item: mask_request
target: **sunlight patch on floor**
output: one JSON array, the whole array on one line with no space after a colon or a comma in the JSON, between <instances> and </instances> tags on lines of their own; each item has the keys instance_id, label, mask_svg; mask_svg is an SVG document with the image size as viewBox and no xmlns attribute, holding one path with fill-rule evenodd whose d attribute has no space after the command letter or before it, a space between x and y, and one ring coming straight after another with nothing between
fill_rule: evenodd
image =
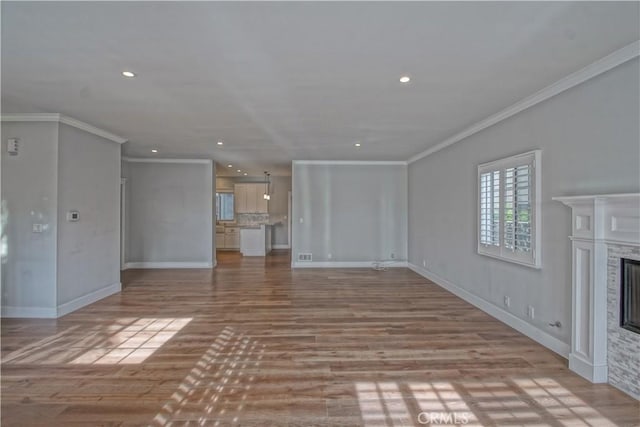
<instances>
[{"instance_id":1,"label":"sunlight patch on floor","mask_svg":"<svg viewBox=\"0 0 640 427\"><path fill-rule=\"evenodd\" d=\"M355 387L358 398L363 425L370 427L414 425L459 425L472 426L495 425L544 426L615 427L613 423L553 379L547 378L522 378L513 380L495 381L448 382L444 381L399 383L393 382L356 382Z\"/></svg>"},{"instance_id":2,"label":"sunlight patch on floor","mask_svg":"<svg viewBox=\"0 0 640 427\"><path fill-rule=\"evenodd\" d=\"M237 333L230 327L226 326L180 384L169 400L154 418L152 426L166 426L175 423L183 423L183 412L202 414L195 425L203 425L219 426L223 417L226 424L230 419L234 423L238 422L247 402L248 393L255 379L254 375L248 376L247 371L258 367L263 356L265 346L243 334ZM233 395L233 400L228 399Z\"/></svg>"},{"instance_id":3,"label":"sunlight patch on floor","mask_svg":"<svg viewBox=\"0 0 640 427\"><path fill-rule=\"evenodd\" d=\"M119 318L106 327L94 326L82 333L77 325L69 328L53 336L45 338L35 343L13 352L5 357L2 362L8 364L94 364L98 365L129 364L136 364L141 363L154 353L190 322L193 318Z\"/></svg>"}]
</instances>

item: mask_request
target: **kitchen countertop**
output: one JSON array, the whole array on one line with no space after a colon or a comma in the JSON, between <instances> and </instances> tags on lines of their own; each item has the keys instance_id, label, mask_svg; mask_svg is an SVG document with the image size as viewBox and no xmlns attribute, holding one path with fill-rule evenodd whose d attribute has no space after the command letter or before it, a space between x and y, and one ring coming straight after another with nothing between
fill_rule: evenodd
<instances>
[{"instance_id":1,"label":"kitchen countertop","mask_svg":"<svg viewBox=\"0 0 640 427\"><path fill-rule=\"evenodd\" d=\"M273 224L260 224L258 225L242 225L238 226L239 228L244 229L259 229L263 226L261 225L268 226L273 226Z\"/></svg>"}]
</instances>

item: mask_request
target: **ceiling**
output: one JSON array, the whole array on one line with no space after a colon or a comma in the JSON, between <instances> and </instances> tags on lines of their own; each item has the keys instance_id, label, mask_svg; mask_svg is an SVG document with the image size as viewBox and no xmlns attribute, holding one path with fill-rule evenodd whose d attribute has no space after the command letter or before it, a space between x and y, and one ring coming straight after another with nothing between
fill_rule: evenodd
<instances>
[{"instance_id":1,"label":"ceiling","mask_svg":"<svg viewBox=\"0 0 640 427\"><path fill-rule=\"evenodd\" d=\"M222 164L220 174L237 174L237 168L257 176L267 169L276 174L288 174L291 160L405 160L465 128L627 44L640 39L639 2L495 2L347 2L187 2L2 2L2 112L59 112L128 138L124 153L131 156L208 157ZM137 78L123 78L122 70L135 71ZM402 85L398 79L407 73L412 82Z\"/></svg>"}]
</instances>

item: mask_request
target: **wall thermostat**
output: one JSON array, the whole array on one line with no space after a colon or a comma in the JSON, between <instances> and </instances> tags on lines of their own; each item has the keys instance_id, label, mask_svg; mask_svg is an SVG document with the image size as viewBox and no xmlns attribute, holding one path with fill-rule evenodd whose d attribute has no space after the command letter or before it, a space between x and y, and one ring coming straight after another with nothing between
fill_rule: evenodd
<instances>
[{"instance_id":1,"label":"wall thermostat","mask_svg":"<svg viewBox=\"0 0 640 427\"><path fill-rule=\"evenodd\" d=\"M75 210L72 210L67 212L67 220L71 222L74 222L79 221L80 217L79 211Z\"/></svg>"}]
</instances>

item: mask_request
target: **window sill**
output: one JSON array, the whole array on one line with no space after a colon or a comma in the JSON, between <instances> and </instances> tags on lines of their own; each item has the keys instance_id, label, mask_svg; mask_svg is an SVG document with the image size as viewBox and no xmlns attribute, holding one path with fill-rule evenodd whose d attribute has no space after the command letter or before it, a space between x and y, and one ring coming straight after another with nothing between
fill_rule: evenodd
<instances>
[{"instance_id":1,"label":"window sill","mask_svg":"<svg viewBox=\"0 0 640 427\"><path fill-rule=\"evenodd\" d=\"M504 257L499 255L490 253L482 252L478 250L479 255L488 257L506 262L523 266L537 270L541 270L542 266L540 262L532 263Z\"/></svg>"}]
</instances>

